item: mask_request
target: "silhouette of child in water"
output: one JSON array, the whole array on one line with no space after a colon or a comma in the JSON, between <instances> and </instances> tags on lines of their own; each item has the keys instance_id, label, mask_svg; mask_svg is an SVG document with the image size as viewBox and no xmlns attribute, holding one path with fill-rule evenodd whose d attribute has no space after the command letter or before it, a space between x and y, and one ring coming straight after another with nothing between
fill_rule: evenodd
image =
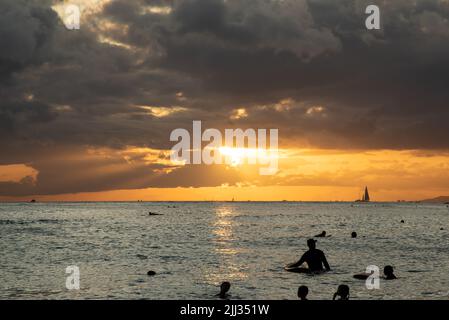
<instances>
[{"instance_id":1,"label":"silhouette of child in water","mask_svg":"<svg viewBox=\"0 0 449 320\"><path fill-rule=\"evenodd\" d=\"M221 299L229 299L230 295L227 293L230 289L231 285L230 282L226 282L228 281L224 282L220 285L220 293L216 295Z\"/></svg>"},{"instance_id":2,"label":"silhouette of child in water","mask_svg":"<svg viewBox=\"0 0 449 320\"><path fill-rule=\"evenodd\" d=\"M307 286L306 286L303 285L298 288L298 292L297 294L301 301L302 300L308 300L307 298L308 292L309 290Z\"/></svg>"},{"instance_id":3,"label":"silhouette of child in water","mask_svg":"<svg viewBox=\"0 0 449 320\"><path fill-rule=\"evenodd\" d=\"M337 300L349 300L349 295L350 297L349 291L349 287L346 285L339 285L336 293L334 293L333 297L333 301L334 299L335 301L337 297L341 297Z\"/></svg>"},{"instance_id":4,"label":"silhouette of child in water","mask_svg":"<svg viewBox=\"0 0 449 320\"><path fill-rule=\"evenodd\" d=\"M384 267L384 276L385 280L390 280L397 279L397 278L394 274L394 270L392 266L388 265Z\"/></svg>"}]
</instances>

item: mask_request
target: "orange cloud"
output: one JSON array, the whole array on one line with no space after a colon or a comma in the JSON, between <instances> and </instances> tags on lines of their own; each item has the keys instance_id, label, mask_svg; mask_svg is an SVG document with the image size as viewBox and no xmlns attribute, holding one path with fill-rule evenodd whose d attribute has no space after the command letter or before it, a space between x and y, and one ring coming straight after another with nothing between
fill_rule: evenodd
<instances>
[{"instance_id":1,"label":"orange cloud","mask_svg":"<svg viewBox=\"0 0 449 320\"><path fill-rule=\"evenodd\" d=\"M31 167L24 164L15 164L13 165L0 165L0 182L19 182L23 179L28 177L35 181L38 175L38 171Z\"/></svg>"}]
</instances>

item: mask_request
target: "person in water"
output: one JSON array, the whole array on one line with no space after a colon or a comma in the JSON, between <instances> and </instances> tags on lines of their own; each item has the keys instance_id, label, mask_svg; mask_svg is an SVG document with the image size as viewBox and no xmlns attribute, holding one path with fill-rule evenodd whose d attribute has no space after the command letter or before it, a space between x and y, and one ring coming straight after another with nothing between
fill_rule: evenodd
<instances>
[{"instance_id":1,"label":"person in water","mask_svg":"<svg viewBox=\"0 0 449 320\"><path fill-rule=\"evenodd\" d=\"M307 297L309 290L307 286L306 286L303 285L298 288L298 292L297 294L301 301L302 300L308 300Z\"/></svg>"},{"instance_id":2,"label":"person in water","mask_svg":"<svg viewBox=\"0 0 449 320\"><path fill-rule=\"evenodd\" d=\"M394 275L394 270L392 266L388 265L384 267L384 276L385 280L393 280L398 278Z\"/></svg>"},{"instance_id":3,"label":"person in water","mask_svg":"<svg viewBox=\"0 0 449 320\"><path fill-rule=\"evenodd\" d=\"M349 295L350 297L349 291L349 287L346 285L339 285L336 293L334 293L333 297L333 301L334 299L335 301L338 296L340 298L336 300L349 300Z\"/></svg>"},{"instance_id":4,"label":"person in water","mask_svg":"<svg viewBox=\"0 0 449 320\"><path fill-rule=\"evenodd\" d=\"M288 266L290 268L300 267L299 266L306 262L308 266L307 272L322 272L325 268L327 272L331 269L322 250L316 249L316 240L312 239L308 239L307 243L309 250L304 253L298 262L295 263ZM324 269L323 267L324 264Z\"/></svg>"},{"instance_id":5,"label":"person in water","mask_svg":"<svg viewBox=\"0 0 449 320\"><path fill-rule=\"evenodd\" d=\"M229 298L229 294L227 293L230 289L231 285L230 282L224 281L220 286L220 293L216 295L221 299L227 299Z\"/></svg>"},{"instance_id":6,"label":"person in water","mask_svg":"<svg viewBox=\"0 0 449 320\"><path fill-rule=\"evenodd\" d=\"M352 232L351 235L352 238L357 238L357 233L356 232Z\"/></svg>"},{"instance_id":7,"label":"person in water","mask_svg":"<svg viewBox=\"0 0 449 320\"><path fill-rule=\"evenodd\" d=\"M320 234L313 236L316 237L326 237L326 231L322 231Z\"/></svg>"}]
</instances>

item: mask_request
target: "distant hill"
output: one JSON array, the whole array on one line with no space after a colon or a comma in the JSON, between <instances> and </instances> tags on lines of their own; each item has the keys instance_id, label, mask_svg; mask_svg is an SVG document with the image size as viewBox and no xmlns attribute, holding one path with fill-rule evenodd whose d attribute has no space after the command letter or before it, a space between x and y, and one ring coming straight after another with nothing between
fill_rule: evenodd
<instances>
[{"instance_id":1,"label":"distant hill","mask_svg":"<svg viewBox=\"0 0 449 320\"><path fill-rule=\"evenodd\" d=\"M449 201L449 196L440 196L435 198L422 200L419 202L432 203L448 203Z\"/></svg>"}]
</instances>

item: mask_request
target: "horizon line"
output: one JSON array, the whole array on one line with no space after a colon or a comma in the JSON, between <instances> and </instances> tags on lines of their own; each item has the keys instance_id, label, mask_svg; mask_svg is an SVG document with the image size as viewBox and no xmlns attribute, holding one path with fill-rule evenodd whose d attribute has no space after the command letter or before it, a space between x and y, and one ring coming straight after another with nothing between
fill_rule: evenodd
<instances>
[{"instance_id":1,"label":"horizon line","mask_svg":"<svg viewBox=\"0 0 449 320\"><path fill-rule=\"evenodd\" d=\"M277 202L282 203L353 203L357 204L364 205L372 203L430 203L426 200L412 200L380 201L361 202L346 200L233 200L235 201L229 200L43 200L41 201L37 200L34 202L27 200L0 200L0 203L28 203L32 204L47 203L216 203L249 203L247 202L264 203L268 202L275 203ZM439 202L433 202L436 203L441 203Z\"/></svg>"}]
</instances>

